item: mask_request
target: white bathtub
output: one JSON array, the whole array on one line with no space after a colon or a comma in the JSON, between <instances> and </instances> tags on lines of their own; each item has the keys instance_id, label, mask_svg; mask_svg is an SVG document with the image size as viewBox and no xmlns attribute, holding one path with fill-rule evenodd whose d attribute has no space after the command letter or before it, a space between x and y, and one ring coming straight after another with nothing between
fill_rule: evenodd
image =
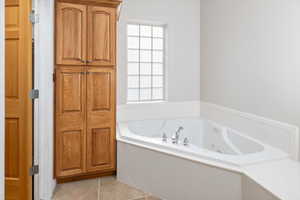
<instances>
[{"instance_id":1,"label":"white bathtub","mask_svg":"<svg viewBox=\"0 0 300 200\"><path fill-rule=\"evenodd\" d=\"M277 159L281 159L289 157L287 154L280 150L248 137L232 129L220 125L210 121L199 118L187 118L183 119L148 120L139 121L118 122L118 140L124 142L130 143L141 147L169 154L170 155L204 163L231 170L239 171L243 166ZM183 127L185 129L180 133L179 144L172 144L171 138L179 127ZM187 146L183 145L184 138L188 139L189 143ZM163 134L167 135L167 141L163 141L162 138Z\"/></svg>"},{"instance_id":2,"label":"white bathtub","mask_svg":"<svg viewBox=\"0 0 300 200\"><path fill-rule=\"evenodd\" d=\"M247 113L243 113L226 108L206 104L202 104L200 113L200 102L168 102L157 104L146 104L123 105L118 107L117 152L117 179L122 182L152 194L165 200L197 200L201 199L208 200L254 200L278 200L270 191L249 176L248 168L255 168L260 175L259 166L271 163L289 157L294 159L298 158L298 128L291 125L267 119ZM172 144L170 138L180 126L185 127L180 136L180 144ZM182 141L186 136L190 142L188 146L183 146ZM162 138L163 132L167 135L168 141L163 143ZM159 120L143 120L146 119L154 119L159 116ZM230 127L235 127L233 131Z\"/></svg>"}]
</instances>

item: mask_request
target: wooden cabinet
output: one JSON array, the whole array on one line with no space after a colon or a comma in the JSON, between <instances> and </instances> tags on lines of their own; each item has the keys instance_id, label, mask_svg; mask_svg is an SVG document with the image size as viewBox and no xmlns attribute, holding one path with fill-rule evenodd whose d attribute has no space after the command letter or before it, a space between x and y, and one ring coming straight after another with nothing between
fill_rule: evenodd
<instances>
[{"instance_id":1,"label":"wooden cabinet","mask_svg":"<svg viewBox=\"0 0 300 200\"><path fill-rule=\"evenodd\" d=\"M55 81L56 89L55 93L56 97L55 116L56 120L55 137L55 172L58 181L73 180L79 178L91 176L100 176L104 174L114 173L116 169L116 79L115 73L116 53L116 4L116 0L111 4L107 3L103 4L104 0L99 5L94 2L91 4L81 0L80 3L72 3L68 0L68 3L58 1L56 8L56 70Z\"/></svg>"},{"instance_id":2,"label":"wooden cabinet","mask_svg":"<svg viewBox=\"0 0 300 200\"><path fill-rule=\"evenodd\" d=\"M74 68L60 68L56 70L56 108L55 112L56 122L56 173L57 177L69 176L84 173L86 168L85 166L86 150L86 81L85 68Z\"/></svg>"},{"instance_id":3,"label":"wooden cabinet","mask_svg":"<svg viewBox=\"0 0 300 200\"><path fill-rule=\"evenodd\" d=\"M75 4L65 3L57 3L56 16L56 64L63 65L85 65L87 58L86 54L87 46L87 19L86 21L87 16L87 12L86 5Z\"/></svg>"},{"instance_id":4,"label":"wooden cabinet","mask_svg":"<svg viewBox=\"0 0 300 200\"><path fill-rule=\"evenodd\" d=\"M88 21L90 22L88 28L88 63L93 66L104 65L115 65L115 57L116 53L115 44L116 37L115 36L115 29L116 13L115 9L91 6L88 6Z\"/></svg>"},{"instance_id":5,"label":"wooden cabinet","mask_svg":"<svg viewBox=\"0 0 300 200\"><path fill-rule=\"evenodd\" d=\"M65 3L57 3L56 32L56 65L78 65L107 66L115 66L116 44L116 38L115 34L116 24L116 8L95 6L91 6L79 4Z\"/></svg>"},{"instance_id":6,"label":"wooden cabinet","mask_svg":"<svg viewBox=\"0 0 300 200\"><path fill-rule=\"evenodd\" d=\"M115 73L113 69L109 69L89 68L87 74L87 147L87 171L95 171L105 169L110 169L114 168L113 163L115 163L115 94Z\"/></svg>"}]
</instances>

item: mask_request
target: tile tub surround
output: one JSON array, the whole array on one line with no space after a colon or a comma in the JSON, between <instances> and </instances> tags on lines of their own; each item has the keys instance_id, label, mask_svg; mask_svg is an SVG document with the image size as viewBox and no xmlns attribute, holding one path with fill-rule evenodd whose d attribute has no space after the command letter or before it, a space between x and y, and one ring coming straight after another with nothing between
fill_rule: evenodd
<instances>
[{"instance_id":1,"label":"tile tub surround","mask_svg":"<svg viewBox=\"0 0 300 200\"><path fill-rule=\"evenodd\" d=\"M148 194L147 194L140 190L134 188L122 183L117 181L115 176L109 176L111 177L106 177L94 179L80 181L61 184L57 185L54 195L52 200L161 200Z\"/></svg>"}]
</instances>

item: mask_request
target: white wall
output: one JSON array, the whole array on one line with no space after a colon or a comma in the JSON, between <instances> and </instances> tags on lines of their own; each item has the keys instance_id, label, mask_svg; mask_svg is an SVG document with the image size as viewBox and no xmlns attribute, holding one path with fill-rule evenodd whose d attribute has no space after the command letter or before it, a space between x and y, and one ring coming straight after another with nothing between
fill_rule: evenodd
<instances>
[{"instance_id":1,"label":"white wall","mask_svg":"<svg viewBox=\"0 0 300 200\"><path fill-rule=\"evenodd\" d=\"M300 28L299 24L300 14L300 1L296 0L249 0L245 1L233 0L201 0L201 100L233 108L242 111L293 124L300 126L300 108L299 104L300 100L300 55Z\"/></svg>"},{"instance_id":2,"label":"white wall","mask_svg":"<svg viewBox=\"0 0 300 200\"><path fill-rule=\"evenodd\" d=\"M5 42L4 34L5 36L4 27L4 0L0 0L0 200L4 200L4 146L5 142L4 137L4 118L5 114L4 105L4 77L5 71L4 73L5 68L4 59L4 40Z\"/></svg>"},{"instance_id":3,"label":"white wall","mask_svg":"<svg viewBox=\"0 0 300 200\"><path fill-rule=\"evenodd\" d=\"M37 9L39 16L39 22L35 27L35 35L36 47L35 51L36 57L35 62L35 87L40 89L40 96L35 114L38 115L35 126L39 137L37 138L39 151L38 158L40 167L39 182L39 199L47 200L51 200L52 194L55 187L55 182L53 174L54 158L53 154L54 150L54 135L53 137L54 129L54 92L53 94L54 88L53 76L54 68L54 4L55 0L37 0Z\"/></svg>"},{"instance_id":4,"label":"white wall","mask_svg":"<svg viewBox=\"0 0 300 200\"><path fill-rule=\"evenodd\" d=\"M199 56L200 52L200 40L199 36L200 32L200 0L140 0L126 0L123 5L119 25L118 62L118 104L126 104L126 84L127 80L126 67L126 23L131 20L138 20L154 22L161 22L167 24L167 69L168 101L192 101L200 99L200 60Z\"/></svg>"}]
</instances>

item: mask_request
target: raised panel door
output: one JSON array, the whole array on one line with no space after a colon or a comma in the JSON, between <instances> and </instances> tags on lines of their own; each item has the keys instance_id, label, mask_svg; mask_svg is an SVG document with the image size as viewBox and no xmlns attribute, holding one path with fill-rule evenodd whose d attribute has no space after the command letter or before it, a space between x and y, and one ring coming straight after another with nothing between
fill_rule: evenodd
<instances>
[{"instance_id":1,"label":"raised panel door","mask_svg":"<svg viewBox=\"0 0 300 200\"><path fill-rule=\"evenodd\" d=\"M88 65L99 66L111 66L115 65L116 53L116 9L114 8L105 7L89 6L88 9Z\"/></svg>"},{"instance_id":2,"label":"raised panel door","mask_svg":"<svg viewBox=\"0 0 300 200\"><path fill-rule=\"evenodd\" d=\"M56 9L56 64L61 65L86 65L86 50L87 42L86 35L87 23L86 18L87 6L85 5L65 3L58 2Z\"/></svg>"},{"instance_id":3,"label":"raised panel door","mask_svg":"<svg viewBox=\"0 0 300 200\"><path fill-rule=\"evenodd\" d=\"M28 94L32 87L32 59L31 29L32 27L28 19L31 8L31 1L27 0L6 0L5 3L5 200L32 200L32 178L29 174L29 169L32 164L32 102L29 98Z\"/></svg>"},{"instance_id":4,"label":"raised panel door","mask_svg":"<svg viewBox=\"0 0 300 200\"><path fill-rule=\"evenodd\" d=\"M56 140L56 177L64 177L68 176L79 175L85 172L86 144L86 82L85 69L81 67L62 67L56 70L56 132L55 136Z\"/></svg>"},{"instance_id":5,"label":"raised panel door","mask_svg":"<svg viewBox=\"0 0 300 200\"><path fill-rule=\"evenodd\" d=\"M116 146L115 141L115 70L108 68L89 68L87 74L87 171L111 171L115 170L115 150Z\"/></svg>"}]
</instances>

